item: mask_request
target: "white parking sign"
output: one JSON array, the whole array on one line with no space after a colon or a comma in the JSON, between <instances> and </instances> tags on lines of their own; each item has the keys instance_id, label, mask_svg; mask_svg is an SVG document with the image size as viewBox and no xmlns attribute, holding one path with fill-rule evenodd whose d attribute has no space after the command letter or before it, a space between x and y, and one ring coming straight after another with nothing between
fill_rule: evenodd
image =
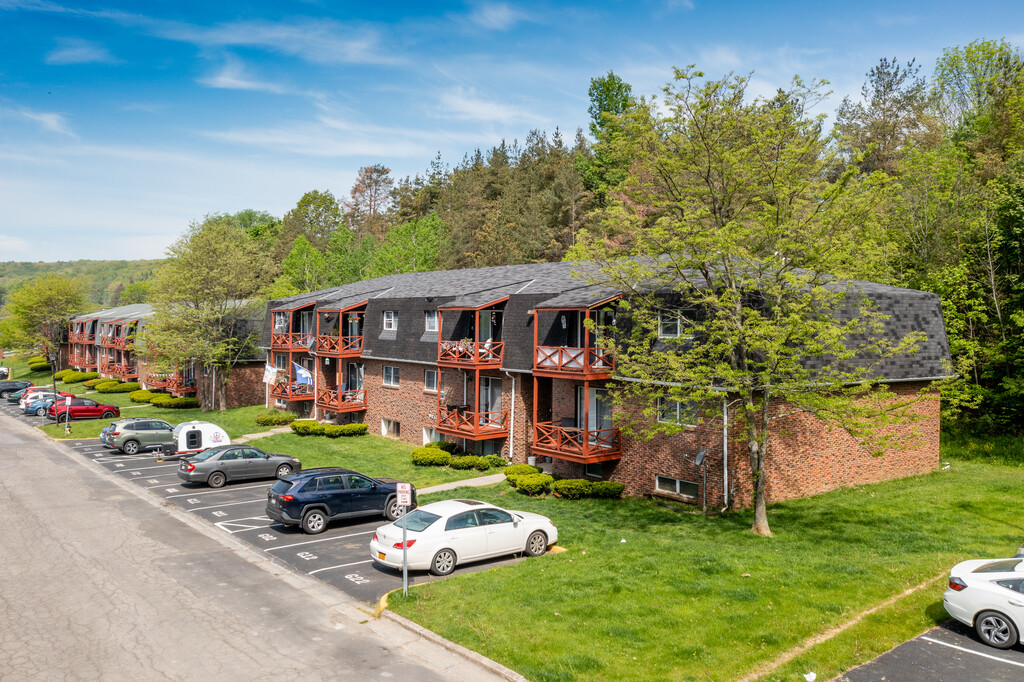
<instances>
[{"instance_id":1,"label":"white parking sign","mask_svg":"<svg viewBox=\"0 0 1024 682\"><path fill-rule=\"evenodd\" d=\"M397 496L399 505L407 507L411 505L411 483L397 483Z\"/></svg>"}]
</instances>

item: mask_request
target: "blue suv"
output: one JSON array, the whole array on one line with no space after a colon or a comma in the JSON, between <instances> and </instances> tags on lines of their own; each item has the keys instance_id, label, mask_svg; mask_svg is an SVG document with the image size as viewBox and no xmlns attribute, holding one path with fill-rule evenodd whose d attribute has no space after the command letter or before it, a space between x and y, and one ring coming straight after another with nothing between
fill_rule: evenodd
<instances>
[{"instance_id":1,"label":"blue suv","mask_svg":"<svg viewBox=\"0 0 1024 682\"><path fill-rule=\"evenodd\" d=\"M393 521L400 517L401 511L397 498L397 485L399 481L395 479L376 479L348 469L328 467L308 469L278 480L268 491L266 513L272 519L285 525L299 525L306 534L319 534L325 530L329 522L335 519L377 515L383 514L388 520ZM412 486L412 503L410 509L416 507L416 491Z\"/></svg>"}]
</instances>

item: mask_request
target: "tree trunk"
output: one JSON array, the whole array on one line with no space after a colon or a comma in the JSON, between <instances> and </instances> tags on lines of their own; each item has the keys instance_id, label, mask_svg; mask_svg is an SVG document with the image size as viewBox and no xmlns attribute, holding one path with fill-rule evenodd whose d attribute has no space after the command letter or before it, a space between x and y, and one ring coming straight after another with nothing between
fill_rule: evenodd
<instances>
[{"instance_id":1,"label":"tree trunk","mask_svg":"<svg viewBox=\"0 0 1024 682\"><path fill-rule=\"evenodd\" d=\"M756 534L766 537L773 537L768 522L766 496L766 479L765 472L766 468L767 442L768 410L769 392L765 391L762 397L762 403L759 410L754 404L753 400L748 400L746 405L747 419L748 446L751 468L754 497L754 520L751 530Z\"/></svg>"}]
</instances>

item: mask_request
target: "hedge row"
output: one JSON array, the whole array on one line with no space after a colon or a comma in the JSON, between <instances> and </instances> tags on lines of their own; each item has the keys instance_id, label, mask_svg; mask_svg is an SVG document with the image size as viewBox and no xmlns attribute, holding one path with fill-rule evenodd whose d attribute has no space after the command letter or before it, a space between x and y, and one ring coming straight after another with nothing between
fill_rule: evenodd
<instances>
[{"instance_id":1,"label":"hedge row","mask_svg":"<svg viewBox=\"0 0 1024 682\"><path fill-rule=\"evenodd\" d=\"M132 402L139 403L149 403L153 397L160 394L147 389L142 390L137 390L130 392L128 397Z\"/></svg>"},{"instance_id":2,"label":"hedge row","mask_svg":"<svg viewBox=\"0 0 1024 682\"><path fill-rule=\"evenodd\" d=\"M108 385L106 384L97 385L96 390L101 393L130 393L139 390L140 386L138 382L117 382Z\"/></svg>"},{"instance_id":3,"label":"hedge row","mask_svg":"<svg viewBox=\"0 0 1024 682\"><path fill-rule=\"evenodd\" d=\"M413 450L412 455L413 464L419 466L447 466L453 469L462 470L475 469L481 471L503 466L506 462L501 456L497 455L478 456L468 455L453 456L452 454L437 446L437 441Z\"/></svg>"},{"instance_id":4,"label":"hedge row","mask_svg":"<svg viewBox=\"0 0 1024 682\"><path fill-rule=\"evenodd\" d=\"M30 372L44 372L42 371L51 372L51 366L49 362L45 360L39 362L29 362L28 365Z\"/></svg>"},{"instance_id":5,"label":"hedge row","mask_svg":"<svg viewBox=\"0 0 1024 682\"><path fill-rule=\"evenodd\" d=\"M315 420L306 419L304 420L295 420L291 422L290 427L296 434L304 436L309 435L320 435L332 438L347 436L360 436L368 434L368 426L365 424L346 424L342 425L326 424L321 424Z\"/></svg>"},{"instance_id":6,"label":"hedge row","mask_svg":"<svg viewBox=\"0 0 1024 682\"><path fill-rule=\"evenodd\" d=\"M48 362L47 358L40 355L32 356L25 361L29 364L34 364L44 362Z\"/></svg>"},{"instance_id":7,"label":"hedge row","mask_svg":"<svg viewBox=\"0 0 1024 682\"><path fill-rule=\"evenodd\" d=\"M518 490L528 495L544 495L549 493L554 479L551 475L542 473L535 473L509 477L506 479Z\"/></svg>"},{"instance_id":8,"label":"hedge row","mask_svg":"<svg viewBox=\"0 0 1024 682\"><path fill-rule=\"evenodd\" d=\"M426 444L424 447L436 448L442 450L450 455L454 455L460 451L457 443L449 441L434 441Z\"/></svg>"},{"instance_id":9,"label":"hedge row","mask_svg":"<svg viewBox=\"0 0 1024 682\"><path fill-rule=\"evenodd\" d=\"M168 394L156 394L150 401L151 404L157 407L169 409L187 409L199 407L199 401L193 397L183 397L177 398Z\"/></svg>"},{"instance_id":10,"label":"hedge row","mask_svg":"<svg viewBox=\"0 0 1024 682\"><path fill-rule=\"evenodd\" d=\"M449 453L435 446L434 442L423 447L412 450L412 460L414 465L419 466L447 466L452 458Z\"/></svg>"},{"instance_id":11,"label":"hedge row","mask_svg":"<svg viewBox=\"0 0 1024 682\"><path fill-rule=\"evenodd\" d=\"M298 417L294 413L274 410L267 412L256 417L255 422L260 425L267 426L273 426L288 425L295 421Z\"/></svg>"},{"instance_id":12,"label":"hedge row","mask_svg":"<svg viewBox=\"0 0 1024 682\"><path fill-rule=\"evenodd\" d=\"M553 491L556 496L568 499L597 498L616 499L621 497L625 488L625 484L611 481L592 481L584 479L564 479L553 482Z\"/></svg>"},{"instance_id":13,"label":"hedge row","mask_svg":"<svg viewBox=\"0 0 1024 682\"><path fill-rule=\"evenodd\" d=\"M63 380L66 375L73 373L77 371L73 369L65 369L59 371L54 374L55 379L59 380Z\"/></svg>"},{"instance_id":14,"label":"hedge row","mask_svg":"<svg viewBox=\"0 0 1024 682\"><path fill-rule=\"evenodd\" d=\"M96 372L87 372L71 371L62 378L63 383L68 384L72 384L86 382L97 379L100 375Z\"/></svg>"}]
</instances>

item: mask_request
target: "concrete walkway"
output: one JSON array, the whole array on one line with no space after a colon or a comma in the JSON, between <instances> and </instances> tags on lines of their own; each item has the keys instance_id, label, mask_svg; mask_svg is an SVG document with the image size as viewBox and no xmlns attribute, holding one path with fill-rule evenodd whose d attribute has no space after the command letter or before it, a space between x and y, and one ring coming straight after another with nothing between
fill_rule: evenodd
<instances>
[{"instance_id":1,"label":"concrete walkway","mask_svg":"<svg viewBox=\"0 0 1024 682\"><path fill-rule=\"evenodd\" d=\"M264 432L246 434L233 439L231 443L235 444L242 443L275 434L291 433L292 429L288 425L280 427L276 427Z\"/></svg>"}]
</instances>

